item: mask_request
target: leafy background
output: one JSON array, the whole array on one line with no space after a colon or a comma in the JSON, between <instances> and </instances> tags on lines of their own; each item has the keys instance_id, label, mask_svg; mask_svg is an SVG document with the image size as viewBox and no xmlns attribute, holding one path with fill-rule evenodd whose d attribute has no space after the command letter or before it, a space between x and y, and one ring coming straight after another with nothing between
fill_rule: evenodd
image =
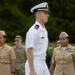
<instances>
[{"instance_id":1,"label":"leafy background","mask_svg":"<svg viewBox=\"0 0 75 75\"><path fill-rule=\"evenodd\" d=\"M45 24L47 25L45 25L48 31L49 37L49 41L52 42L57 41L58 39L58 37L61 31L63 31L67 32L70 36L70 42L75 43L74 39L75 41L75 0L0 0L0 30L5 30L7 35L7 41L13 41L15 36L18 34L23 36L24 41L25 40L25 36L27 31L35 21L34 16L34 15L30 13L30 10L33 6L42 2L48 2L49 6L49 8L51 12L48 23Z\"/></svg>"}]
</instances>

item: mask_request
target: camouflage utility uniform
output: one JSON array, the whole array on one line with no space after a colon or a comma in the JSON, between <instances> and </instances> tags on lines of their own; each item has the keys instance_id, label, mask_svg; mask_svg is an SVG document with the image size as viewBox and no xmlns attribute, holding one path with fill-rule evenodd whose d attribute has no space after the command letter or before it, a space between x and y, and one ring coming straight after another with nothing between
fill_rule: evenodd
<instances>
[{"instance_id":1,"label":"camouflage utility uniform","mask_svg":"<svg viewBox=\"0 0 75 75\"><path fill-rule=\"evenodd\" d=\"M25 65L24 67L26 59L25 48L23 45L18 46L20 47L15 46L13 47L15 51L16 57L16 62L15 75L25 75Z\"/></svg>"}]
</instances>

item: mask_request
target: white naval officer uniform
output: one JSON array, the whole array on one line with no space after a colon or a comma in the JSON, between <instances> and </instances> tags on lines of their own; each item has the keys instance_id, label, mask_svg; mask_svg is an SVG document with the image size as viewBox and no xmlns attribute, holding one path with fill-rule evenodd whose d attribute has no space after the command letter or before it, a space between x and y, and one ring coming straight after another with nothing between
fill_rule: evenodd
<instances>
[{"instance_id":1,"label":"white naval officer uniform","mask_svg":"<svg viewBox=\"0 0 75 75\"><path fill-rule=\"evenodd\" d=\"M50 75L49 71L48 70L47 66L45 62L46 55L46 51L48 46L48 37L47 32L44 26L43 28L41 24L40 26L40 23L36 21L34 25L30 28L26 35L26 52L28 47L29 48L32 47L33 49L33 56L34 68L37 74L38 75ZM30 71L29 65L27 60L26 62L25 67L26 72L25 70L26 74L24 75L29 75Z\"/></svg>"}]
</instances>

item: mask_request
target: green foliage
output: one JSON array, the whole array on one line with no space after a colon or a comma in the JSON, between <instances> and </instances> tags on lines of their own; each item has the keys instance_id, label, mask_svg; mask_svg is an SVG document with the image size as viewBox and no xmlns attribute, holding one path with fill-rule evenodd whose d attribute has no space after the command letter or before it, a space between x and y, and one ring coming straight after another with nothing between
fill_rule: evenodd
<instances>
[{"instance_id":1,"label":"green foliage","mask_svg":"<svg viewBox=\"0 0 75 75\"><path fill-rule=\"evenodd\" d=\"M49 39L50 41L54 41L58 40L58 37L61 31L66 31L70 36L70 40L71 42L75 42L74 40L75 38L75 32L74 34L75 26L75 0L34 0L36 1L32 0L0 0L0 30L5 30L7 34L8 39L7 40L7 41L11 41L15 40L13 39L15 36L15 35L19 34L23 36L23 39L25 39L25 36L27 31L31 26L34 22L35 21L33 16L30 12L31 7L32 7L37 4L43 2L48 2L49 6L49 8L51 12L48 23L47 22L46 27L48 31L49 35Z\"/></svg>"},{"instance_id":2,"label":"green foliage","mask_svg":"<svg viewBox=\"0 0 75 75\"><path fill-rule=\"evenodd\" d=\"M1 25L0 30L5 30L7 34L7 36L10 38L6 40L10 41L11 40L12 41L14 37L14 36L18 34L23 36L24 38L25 36L25 34L32 22L33 21L32 16L29 16L23 12L17 7L19 5L14 5L10 2L11 3L8 2L6 2L3 4L4 8L3 6L1 10L0 8L0 18L1 16L0 21L0 27ZM31 21L31 19L32 19L32 20ZM29 21L30 21L30 22L29 23Z\"/></svg>"}]
</instances>

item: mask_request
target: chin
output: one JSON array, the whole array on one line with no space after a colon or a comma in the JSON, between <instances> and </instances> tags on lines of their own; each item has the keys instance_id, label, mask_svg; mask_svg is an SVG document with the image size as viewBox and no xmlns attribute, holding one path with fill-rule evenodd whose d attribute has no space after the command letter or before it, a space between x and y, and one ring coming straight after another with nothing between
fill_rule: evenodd
<instances>
[{"instance_id":1,"label":"chin","mask_svg":"<svg viewBox=\"0 0 75 75\"><path fill-rule=\"evenodd\" d=\"M68 45L61 45L62 47L66 47Z\"/></svg>"}]
</instances>

